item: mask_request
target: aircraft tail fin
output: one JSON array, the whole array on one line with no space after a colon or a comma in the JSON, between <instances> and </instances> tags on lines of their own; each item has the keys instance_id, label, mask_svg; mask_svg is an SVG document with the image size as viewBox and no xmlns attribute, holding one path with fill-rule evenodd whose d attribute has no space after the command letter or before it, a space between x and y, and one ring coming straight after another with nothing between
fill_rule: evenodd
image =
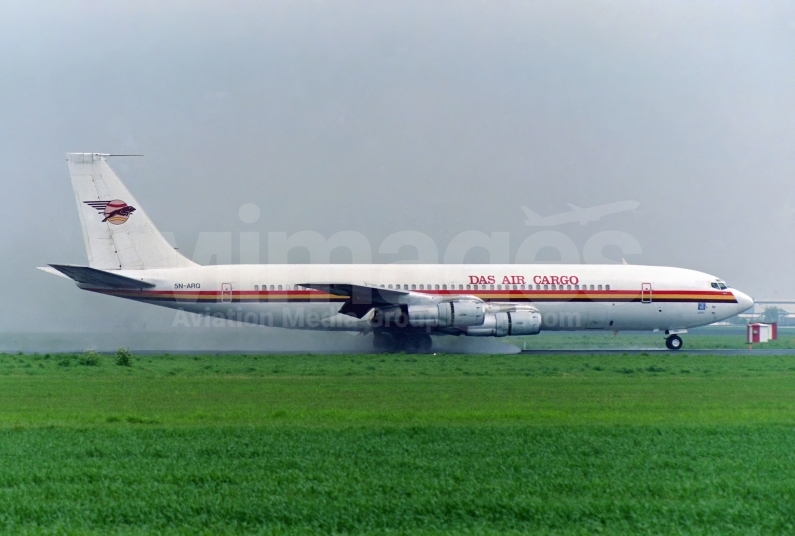
<instances>
[{"instance_id":1,"label":"aircraft tail fin","mask_svg":"<svg viewBox=\"0 0 795 536\"><path fill-rule=\"evenodd\" d=\"M185 267L196 265L173 248L158 230L135 199L106 162L107 155L95 153L67 153L67 160L81 224L90 267L102 270L126 270Z\"/></svg>"}]
</instances>

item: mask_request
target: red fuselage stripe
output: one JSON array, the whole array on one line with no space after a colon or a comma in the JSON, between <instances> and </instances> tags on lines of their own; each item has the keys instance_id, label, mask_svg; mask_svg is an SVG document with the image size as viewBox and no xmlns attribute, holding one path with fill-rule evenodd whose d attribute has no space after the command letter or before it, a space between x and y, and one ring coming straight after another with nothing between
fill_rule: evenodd
<instances>
[{"instance_id":1,"label":"red fuselage stripe","mask_svg":"<svg viewBox=\"0 0 795 536\"><path fill-rule=\"evenodd\" d=\"M614 302L639 302L649 298L648 294L643 294L639 291L615 290L574 291L528 290L475 290L469 291L453 290L411 291L423 294L454 297L459 296L476 296L487 301L530 302L570 302L574 301L587 302L601 301ZM216 302L228 299L230 292L217 290L203 291L179 290L115 290L95 289L96 292L141 300L157 300L198 302ZM231 292L232 302L300 302L304 301L321 302L345 302L349 297L329 294L319 291L298 290L264 291L242 291L236 290ZM684 290L662 290L653 292L650 297L653 302L698 302L737 303L736 297L730 292L711 292Z\"/></svg>"}]
</instances>

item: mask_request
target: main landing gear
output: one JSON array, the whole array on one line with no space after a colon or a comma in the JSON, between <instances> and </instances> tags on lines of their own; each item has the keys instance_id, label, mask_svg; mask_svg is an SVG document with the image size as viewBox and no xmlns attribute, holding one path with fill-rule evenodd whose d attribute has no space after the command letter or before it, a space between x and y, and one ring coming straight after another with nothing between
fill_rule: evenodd
<instances>
[{"instance_id":1,"label":"main landing gear","mask_svg":"<svg viewBox=\"0 0 795 536\"><path fill-rule=\"evenodd\" d=\"M666 340L666 347L671 350L680 350L683 345L683 341L678 335L674 334L667 337Z\"/></svg>"},{"instance_id":2,"label":"main landing gear","mask_svg":"<svg viewBox=\"0 0 795 536\"><path fill-rule=\"evenodd\" d=\"M387 331L379 330L374 332L373 347L376 352L388 352L425 353L430 352L432 345L432 340L429 334L423 332L403 331Z\"/></svg>"}]
</instances>

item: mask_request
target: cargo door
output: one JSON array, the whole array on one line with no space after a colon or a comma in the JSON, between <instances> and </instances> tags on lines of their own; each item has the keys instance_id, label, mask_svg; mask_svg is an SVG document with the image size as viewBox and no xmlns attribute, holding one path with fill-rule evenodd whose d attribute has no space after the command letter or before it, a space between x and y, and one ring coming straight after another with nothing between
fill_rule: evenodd
<instances>
[{"instance_id":1,"label":"cargo door","mask_svg":"<svg viewBox=\"0 0 795 536\"><path fill-rule=\"evenodd\" d=\"M222 283L221 296L221 303L232 303L232 283Z\"/></svg>"}]
</instances>

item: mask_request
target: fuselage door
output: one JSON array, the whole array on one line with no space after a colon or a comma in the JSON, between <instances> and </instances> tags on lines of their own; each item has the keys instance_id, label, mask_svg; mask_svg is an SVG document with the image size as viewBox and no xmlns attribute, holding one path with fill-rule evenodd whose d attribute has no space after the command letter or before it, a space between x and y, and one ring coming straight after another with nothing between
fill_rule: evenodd
<instances>
[{"instance_id":1,"label":"fuselage door","mask_svg":"<svg viewBox=\"0 0 795 536\"><path fill-rule=\"evenodd\" d=\"M222 283L221 296L221 302L230 303L232 302L232 283Z\"/></svg>"},{"instance_id":2,"label":"fuselage door","mask_svg":"<svg viewBox=\"0 0 795 536\"><path fill-rule=\"evenodd\" d=\"M652 288L650 283L642 283L641 298L641 303L652 303Z\"/></svg>"}]
</instances>

